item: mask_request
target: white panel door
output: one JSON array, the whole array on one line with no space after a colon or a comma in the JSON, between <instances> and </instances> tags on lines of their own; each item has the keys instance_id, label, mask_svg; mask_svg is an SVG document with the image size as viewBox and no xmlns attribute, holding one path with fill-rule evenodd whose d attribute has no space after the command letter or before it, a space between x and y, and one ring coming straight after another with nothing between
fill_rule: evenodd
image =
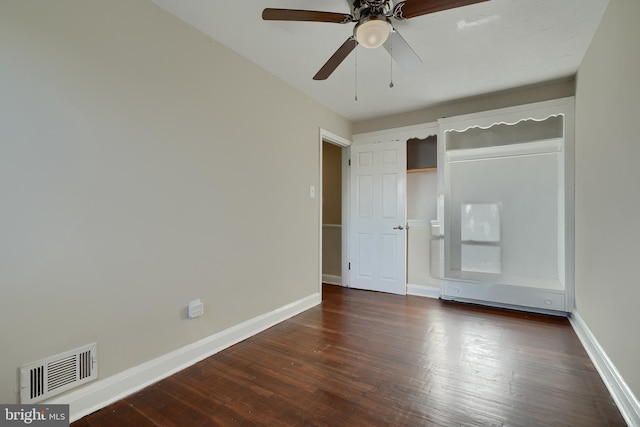
<instances>
[{"instance_id":1,"label":"white panel door","mask_svg":"<svg viewBox=\"0 0 640 427\"><path fill-rule=\"evenodd\" d=\"M351 172L350 265L350 286L355 288L401 294L406 294L406 203L405 199L406 175L406 145L403 140L377 143L357 144L351 146Z\"/></svg>"}]
</instances>

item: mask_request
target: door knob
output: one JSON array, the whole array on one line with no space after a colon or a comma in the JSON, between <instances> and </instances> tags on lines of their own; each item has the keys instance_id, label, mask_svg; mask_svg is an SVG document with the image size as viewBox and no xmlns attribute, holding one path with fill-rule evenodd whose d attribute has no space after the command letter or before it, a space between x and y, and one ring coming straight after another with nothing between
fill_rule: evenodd
<instances>
[{"instance_id":1,"label":"door knob","mask_svg":"<svg viewBox=\"0 0 640 427\"><path fill-rule=\"evenodd\" d=\"M400 225L396 227L393 227L394 230L403 230L404 228L404 226Z\"/></svg>"}]
</instances>

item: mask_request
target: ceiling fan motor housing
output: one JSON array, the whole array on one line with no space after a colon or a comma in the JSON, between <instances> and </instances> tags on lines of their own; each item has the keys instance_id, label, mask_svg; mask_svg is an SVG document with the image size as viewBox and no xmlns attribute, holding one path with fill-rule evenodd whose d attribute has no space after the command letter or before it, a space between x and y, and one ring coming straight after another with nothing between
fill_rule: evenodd
<instances>
[{"instance_id":1,"label":"ceiling fan motor housing","mask_svg":"<svg viewBox=\"0 0 640 427\"><path fill-rule=\"evenodd\" d=\"M391 0L353 0L351 8L351 13L353 17L354 21L358 21L369 16L380 15L388 17L392 15L393 3Z\"/></svg>"},{"instance_id":2,"label":"ceiling fan motor housing","mask_svg":"<svg viewBox=\"0 0 640 427\"><path fill-rule=\"evenodd\" d=\"M392 3L390 1L386 0L365 0L365 3L369 5L371 7L380 7L388 3Z\"/></svg>"}]
</instances>

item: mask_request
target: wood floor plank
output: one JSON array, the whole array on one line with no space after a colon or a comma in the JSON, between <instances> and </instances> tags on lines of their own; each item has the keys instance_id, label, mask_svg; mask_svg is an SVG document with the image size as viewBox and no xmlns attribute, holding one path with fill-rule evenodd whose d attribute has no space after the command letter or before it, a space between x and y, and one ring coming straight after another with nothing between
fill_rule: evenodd
<instances>
[{"instance_id":1,"label":"wood floor plank","mask_svg":"<svg viewBox=\"0 0 640 427\"><path fill-rule=\"evenodd\" d=\"M448 302L412 296L400 296L324 285L322 304L256 335L164 380L74 423L74 427L123 425L192 426L199 425L304 426L625 426L624 420L567 320L562 318Z\"/></svg>"}]
</instances>

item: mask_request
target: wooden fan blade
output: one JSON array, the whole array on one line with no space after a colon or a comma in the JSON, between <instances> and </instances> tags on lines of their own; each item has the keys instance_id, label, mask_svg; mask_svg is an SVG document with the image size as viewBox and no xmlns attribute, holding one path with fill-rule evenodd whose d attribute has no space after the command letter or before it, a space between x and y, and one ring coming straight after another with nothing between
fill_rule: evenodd
<instances>
[{"instance_id":1,"label":"wooden fan blade","mask_svg":"<svg viewBox=\"0 0 640 427\"><path fill-rule=\"evenodd\" d=\"M285 9L267 8L263 10L262 16L263 20L301 21L323 22L336 23L348 23L353 22L351 15L347 14L330 12L303 10Z\"/></svg>"},{"instance_id":2,"label":"wooden fan blade","mask_svg":"<svg viewBox=\"0 0 640 427\"><path fill-rule=\"evenodd\" d=\"M313 78L315 80L326 80L352 51L354 50L358 43L352 35L351 37L346 40L316 74Z\"/></svg>"},{"instance_id":3,"label":"wooden fan blade","mask_svg":"<svg viewBox=\"0 0 640 427\"><path fill-rule=\"evenodd\" d=\"M395 28L389 36L389 37L383 46L397 63L406 71L412 71L418 68L422 65L422 61L415 52Z\"/></svg>"},{"instance_id":4,"label":"wooden fan blade","mask_svg":"<svg viewBox=\"0 0 640 427\"><path fill-rule=\"evenodd\" d=\"M402 18L407 19L436 12L456 8L483 2L489 0L406 0L406 1L399 3L394 9L397 18L402 19Z\"/></svg>"}]
</instances>

